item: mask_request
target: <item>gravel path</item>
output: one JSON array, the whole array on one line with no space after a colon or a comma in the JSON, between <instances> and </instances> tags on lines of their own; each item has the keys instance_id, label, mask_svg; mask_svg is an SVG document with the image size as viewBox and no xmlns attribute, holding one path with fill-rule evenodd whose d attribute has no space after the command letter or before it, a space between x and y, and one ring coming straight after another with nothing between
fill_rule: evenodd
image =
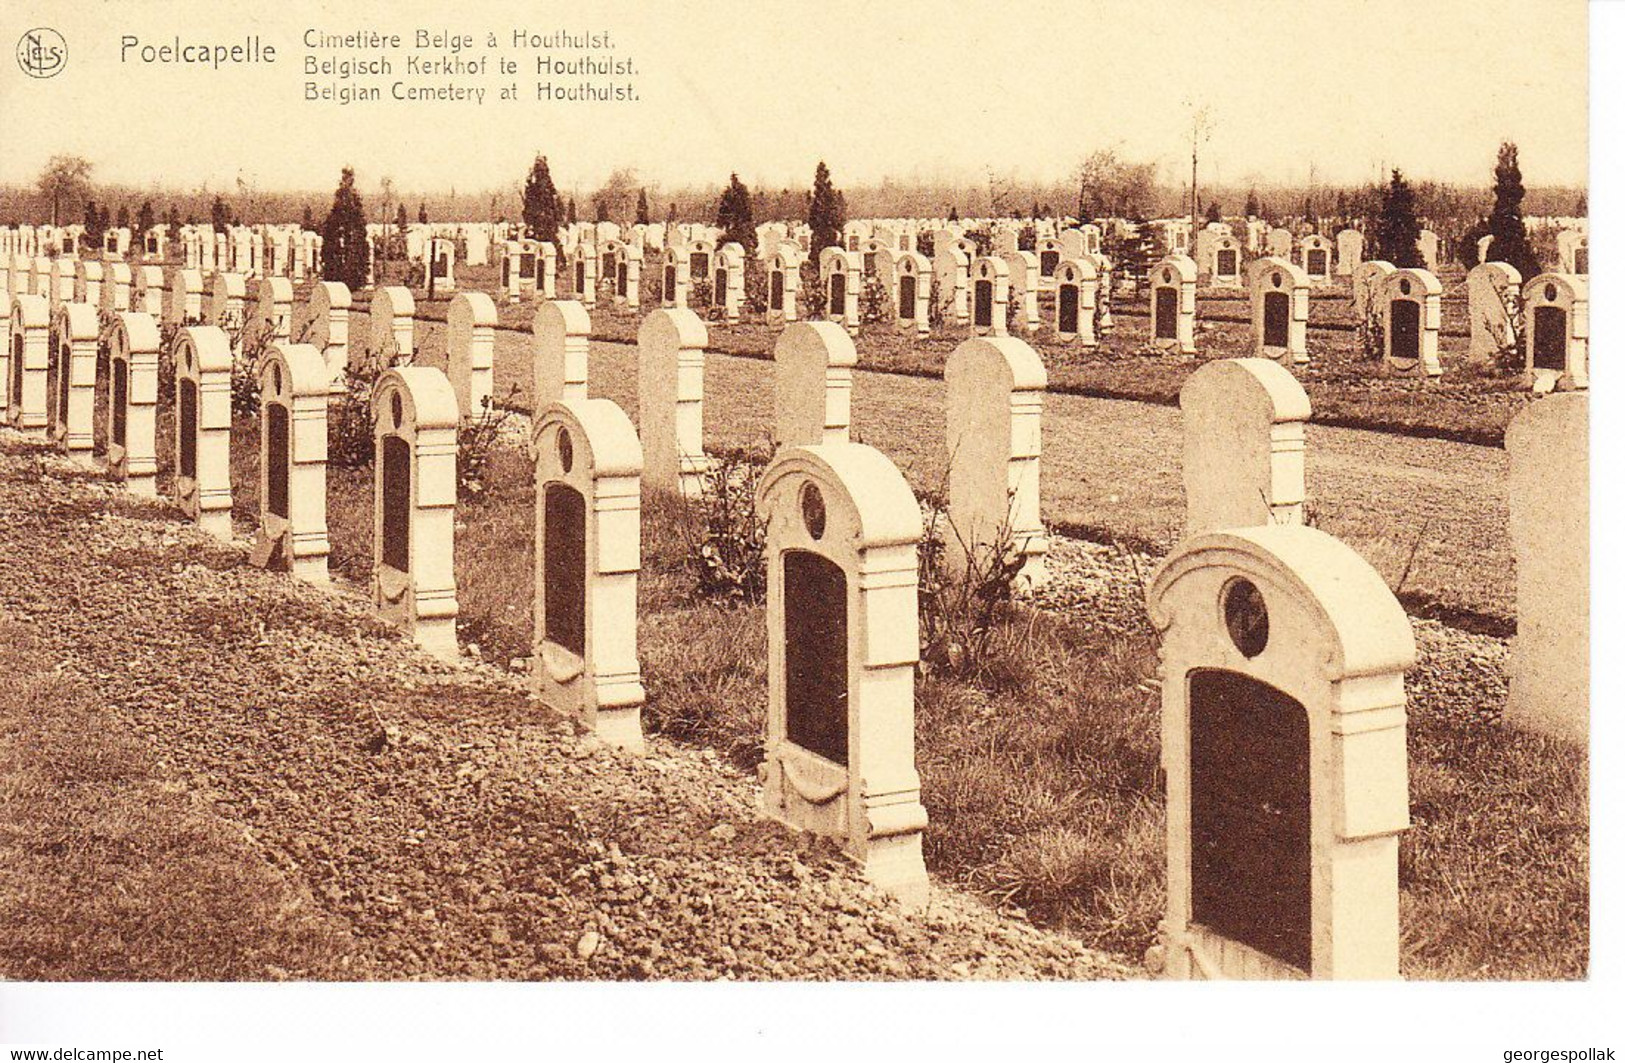
<instances>
[{"instance_id":1,"label":"gravel path","mask_svg":"<svg viewBox=\"0 0 1625 1063\"><path fill-rule=\"evenodd\" d=\"M1498 448L1310 424L1307 477L1316 523L1361 553L1421 612L1439 609L1446 617L1464 614L1505 634L1516 611L1511 549L1507 531L1506 453ZM1083 529L1090 538L1112 538L1166 548L1176 540L1183 520L1182 431L1178 408L1052 393L1045 405L1043 512L1048 523ZM854 436L885 451L917 486L944 484L944 385L938 380L858 371L854 386ZM772 418L772 365L766 361L707 352L705 431L707 447L766 438ZM595 341L591 346L592 394L613 399L636 420L636 347ZM531 365L529 337L509 331L495 333L498 395L518 384L528 408ZM417 344L427 364L444 363L443 326L419 320Z\"/></svg>"},{"instance_id":2,"label":"gravel path","mask_svg":"<svg viewBox=\"0 0 1625 1063\"><path fill-rule=\"evenodd\" d=\"M27 625L67 673L91 683L110 710L108 725L137 733L192 801L244 835L298 895L309 897L355 946L322 970L266 971L263 977L382 979L1119 978L1138 974L1131 966L992 911L975 899L940 886L927 913L906 918L822 842L793 836L754 814L757 785L704 752L655 739L641 761L613 752L529 704L517 677L476 665L444 666L420 654L372 617L370 604L352 592L328 593L246 566L246 544L219 545L182 523L164 505L139 501L0 429L0 617Z\"/></svg>"}]
</instances>

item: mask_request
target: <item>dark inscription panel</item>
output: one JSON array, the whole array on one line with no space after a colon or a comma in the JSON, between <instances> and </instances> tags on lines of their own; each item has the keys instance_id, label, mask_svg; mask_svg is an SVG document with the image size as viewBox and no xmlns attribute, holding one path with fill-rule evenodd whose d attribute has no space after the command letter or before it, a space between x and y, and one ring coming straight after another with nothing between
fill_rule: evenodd
<instances>
[{"instance_id":1,"label":"dark inscription panel","mask_svg":"<svg viewBox=\"0 0 1625 1063\"><path fill-rule=\"evenodd\" d=\"M56 407L56 423L60 426L66 426L69 392L69 355L60 341L58 333L54 329L49 333L48 346L48 366L51 374L49 378Z\"/></svg>"},{"instance_id":2,"label":"dark inscription panel","mask_svg":"<svg viewBox=\"0 0 1625 1063\"><path fill-rule=\"evenodd\" d=\"M845 287L846 279L844 274L837 274L832 278L829 292L830 316L838 318L844 316L846 312L846 292Z\"/></svg>"},{"instance_id":3,"label":"dark inscription panel","mask_svg":"<svg viewBox=\"0 0 1625 1063\"><path fill-rule=\"evenodd\" d=\"M712 304L719 307L725 306L726 302L728 283L728 272L724 269L719 269L715 272L712 297Z\"/></svg>"},{"instance_id":4,"label":"dark inscription panel","mask_svg":"<svg viewBox=\"0 0 1625 1063\"><path fill-rule=\"evenodd\" d=\"M585 287L585 264L581 260L576 263L574 287L575 291L578 295L584 293Z\"/></svg>"},{"instance_id":5,"label":"dark inscription panel","mask_svg":"<svg viewBox=\"0 0 1625 1063\"><path fill-rule=\"evenodd\" d=\"M1059 263L1059 253L1055 251L1045 251L1040 254L1040 273L1044 278L1053 276Z\"/></svg>"},{"instance_id":6,"label":"dark inscription panel","mask_svg":"<svg viewBox=\"0 0 1625 1063\"><path fill-rule=\"evenodd\" d=\"M1413 361L1420 358L1420 343L1421 303L1405 300L1394 300L1391 305L1391 329L1390 346L1391 356L1396 359Z\"/></svg>"},{"instance_id":7,"label":"dark inscription panel","mask_svg":"<svg viewBox=\"0 0 1625 1063\"><path fill-rule=\"evenodd\" d=\"M847 604L845 575L837 564L817 554L792 549L783 555L785 633L786 733L791 743L842 765L847 763L848 733Z\"/></svg>"},{"instance_id":8,"label":"dark inscription panel","mask_svg":"<svg viewBox=\"0 0 1625 1063\"><path fill-rule=\"evenodd\" d=\"M1308 972L1311 963L1310 794L1308 716L1302 705L1277 689L1242 674L1220 670L1196 670L1189 675L1191 771L1191 847L1192 919L1213 931Z\"/></svg>"},{"instance_id":9,"label":"dark inscription panel","mask_svg":"<svg viewBox=\"0 0 1625 1063\"><path fill-rule=\"evenodd\" d=\"M122 447L126 446L127 428L128 380L128 362L122 359L115 359L112 364L111 397L112 410L111 436L113 444Z\"/></svg>"},{"instance_id":10,"label":"dark inscription panel","mask_svg":"<svg viewBox=\"0 0 1625 1063\"><path fill-rule=\"evenodd\" d=\"M781 312L784 308L784 275L782 271L775 271L771 274L770 287L770 296L769 309Z\"/></svg>"},{"instance_id":11,"label":"dark inscription panel","mask_svg":"<svg viewBox=\"0 0 1625 1063\"><path fill-rule=\"evenodd\" d=\"M181 379L177 391L179 430L179 475L186 478L195 479L197 474L198 390L192 379Z\"/></svg>"},{"instance_id":12,"label":"dark inscription panel","mask_svg":"<svg viewBox=\"0 0 1625 1063\"><path fill-rule=\"evenodd\" d=\"M693 253L690 257L690 276L703 278L709 269L709 257L702 253Z\"/></svg>"},{"instance_id":13,"label":"dark inscription panel","mask_svg":"<svg viewBox=\"0 0 1625 1063\"><path fill-rule=\"evenodd\" d=\"M1306 261L1307 265L1307 272L1312 275L1319 276L1326 274L1327 270L1327 257L1326 252L1319 250L1311 250L1307 255Z\"/></svg>"},{"instance_id":14,"label":"dark inscription panel","mask_svg":"<svg viewBox=\"0 0 1625 1063\"><path fill-rule=\"evenodd\" d=\"M23 330L19 329L13 335L12 344L11 371L10 402L15 403L21 410L24 372L24 344Z\"/></svg>"},{"instance_id":15,"label":"dark inscription panel","mask_svg":"<svg viewBox=\"0 0 1625 1063\"><path fill-rule=\"evenodd\" d=\"M676 300L676 280L677 274L674 266L668 266L664 269L663 292L663 298L669 301Z\"/></svg>"},{"instance_id":16,"label":"dark inscription panel","mask_svg":"<svg viewBox=\"0 0 1625 1063\"><path fill-rule=\"evenodd\" d=\"M1155 336L1159 339L1177 339L1178 290L1171 287L1158 287L1155 292Z\"/></svg>"},{"instance_id":17,"label":"dark inscription panel","mask_svg":"<svg viewBox=\"0 0 1625 1063\"><path fill-rule=\"evenodd\" d=\"M265 406L266 498L267 512L285 519L289 518L290 468L290 428L288 407L279 403L270 403Z\"/></svg>"},{"instance_id":18,"label":"dark inscription panel","mask_svg":"<svg viewBox=\"0 0 1625 1063\"><path fill-rule=\"evenodd\" d=\"M1070 334L1077 333L1079 324L1079 286L1071 284L1062 284L1058 291L1058 331Z\"/></svg>"},{"instance_id":19,"label":"dark inscription panel","mask_svg":"<svg viewBox=\"0 0 1625 1063\"><path fill-rule=\"evenodd\" d=\"M585 533L585 500L581 493L568 485L554 482L546 486L544 496L544 639L579 656L584 656L585 636L586 554Z\"/></svg>"},{"instance_id":20,"label":"dark inscription panel","mask_svg":"<svg viewBox=\"0 0 1625 1063\"><path fill-rule=\"evenodd\" d=\"M982 280L976 282L974 297L974 326L979 327L991 328L993 324L993 282Z\"/></svg>"},{"instance_id":21,"label":"dark inscription panel","mask_svg":"<svg viewBox=\"0 0 1625 1063\"><path fill-rule=\"evenodd\" d=\"M915 305L917 297L917 278L913 276L904 276L899 279L899 318L910 321L915 319Z\"/></svg>"},{"instance_id":22,"label":"dark inscription panel","mask_svg":"<svg viewBox=\"0 0 1625 1063\"><path fill-rule=\"evenodd\" d=\"M1222 250L1217 253L1216 272L1221 275L1228 276L1236 274L1238 268L1237 253L1232 250Z\"/></svg>"},{"instance_id":23,"label":"dark inscription panel","mask_svg":"<svg viewBox=\"0 0 1625 1063\"><path fill-rule=\"evenodd\" d=\"M1263 316L1264 338L1264 346L1285 348L1289 341L1290 296L1283 292L1267 292L1264 296Z\"/></svg>"},{"instance_id":24,"label":"dark inscription panel","mask_svg":"<svg viewBox=\"0 0 1625 1063\"><path fill-rule=\"evenodd\" d=\"M1539 306L1534 309L1534 368L1563 371L1565 367L1568 326L1567 313L1563 308L1555 306Z\"/></svg>"},{"instance_id":25,"label":"dark inscription panel","mask_svg":"<svg viewBox=\"0 0 1625 1063\"><path fill-rule=\"evenodd\" d=\"M383 437L381 449L382 501L383 513L382 564L401 572L410 572L410 539L412 512L411 477L411 446L405 439L393 435Z\"/></svg>"}]
</instances>

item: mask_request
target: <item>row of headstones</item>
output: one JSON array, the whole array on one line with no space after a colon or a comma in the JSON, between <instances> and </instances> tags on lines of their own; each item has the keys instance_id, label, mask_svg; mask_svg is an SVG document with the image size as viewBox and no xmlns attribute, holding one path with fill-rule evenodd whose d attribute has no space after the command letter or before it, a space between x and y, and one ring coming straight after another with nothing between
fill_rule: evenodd
<instances>
[{"instance_id":1,"label":"row of headstones","mask_svg":"<svg viewBox=\"0 0 1625 1063\"><path fill-rule=\"evenodd\" d=\"M1302 524L1306 394L1276 362L1234 358L1205 365L1185 386L1187 537L1157 570L1147 603L1162 639L1163 761L1168 776L1168 914L1161 927L1161 966L1174 977L1396 977L1398 960L1397 835L1407 824L1403 673L1415 656L1408 620L1379 575L1342 543ZM897 468L877 450L849 440L854 347L840 328L822 321L788 328L776 347L775 420L779 451L761 479L756 503L768 526L770 686L763 807L791 826L837 836L872 878L915 905L927 891L920 842L925 820L913 758L913 674L917 656L917 549L923 532L918 503ZM580 718L611 743L640 748L643 690L635 644L641 481L694 495L705 472L701 438L705 326L686 309L652 313L639 332L641 438L616 404L586 396L586 309L557 301L537 311L535 684L541 701ZM1557 730L1584 704L1585 528L1585 395L1542 398L1519 417L1508 437L1521 603L1509 716ZM458 400L446 376L422 366L389 370L375 388L375 601L432 651L454 656L456 600L451 566ZM1022 340L967 340L950 358L947 375L950 520L965 543L1012 543L1032 584L1043 579L1044 532L1037 518L1043 363ZM325 427L331 372L314 346L273 346L261 360L261 511L254 560L326 582ZM230 339L219 328L192 325L176 341L177 500L207 527L229 538ZM151 494L158 327L149 314L123 313L111 336L110 464L135 490ZM94 396L95 340L88 306L57 310L59 377ZM18 296L10 317L14 366L38 364L49 308L41 296Z\"/></svg>"},{"instance_id":2,"label":"row of headstones","mask_svg":"<svg viewBox=\"0 0 1625 1063\"><path fill-rule=\"evenodd\" d=\"M285 276L297 280L320 272L321 235L295 226L234 227L228 232L218 232L211 226L184 226L179 229L180 256L185 268L239 273L255 276ZM130 253L135 234L123 227L108 229L103 235L101 248L82 247L81 234L71 230L59 230L47 237L44 231L24 228L0 228L0 263L17 256L48 258L48 250L55 249L58 256L71 260L98 253L105 264L124 261ZM167 227L153 226L142 235L139 248L143 259L163 260L171 250Z\"/></svg>"}]
</instances>

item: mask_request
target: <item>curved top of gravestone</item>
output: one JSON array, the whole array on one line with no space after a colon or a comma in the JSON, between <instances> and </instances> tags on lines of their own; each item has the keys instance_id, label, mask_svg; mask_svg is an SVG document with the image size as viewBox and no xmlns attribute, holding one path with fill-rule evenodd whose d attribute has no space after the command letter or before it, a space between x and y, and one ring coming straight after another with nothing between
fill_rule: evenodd
<instances>
[{"instance_id":1,"label":"curved top of gravestone","mask_svg":"<svg viewBox=\"0 0 1625 1063\"><path fill-rule=\"evenodd\" d=\"M77 274L82 278L93 281L102 279L104 272L104 265L99 260L85 260L78 263Z\"/></svg>"},{"instance_id":2,"label":"curved top of gravestone","mask_svg":"<svg viewBox=\"0 0 1625 1063\"><path fill-rule=\"evenodd\" d=\"M375 291L372 300L372 310L383 310L389 317L411 317L415 312L415 302L409 289L402 286L382 286Z\"/></svg>"},{"instance_id":3,"label":"curved top of gravestone","mask_svg":"<svg viewBox=\"0 0 1625 1063\"><path fill-rule=\"evenodd\" d=\"M835 514L846 512L855 516L856 536L850 543L831 541L830 546L843 546L856 550L919 543L923 528L918 501L895 465L882 452L862 443L843 442L781 448L762 474L756 492L758 512L772 512L769 497L781 489L795 489L795 481L812 481L822 490L831 525L835 525Z\"/></svg>"},{"instance_id":4,"label":"curved top of gravestone","mask_svg":"<svg viewBox=\"0 0 1625 1063\"><path fill-rule=\"evenodd\" d=\"M1098 280L1098 271L1094 263L1084 259L1066 258L1058 263L1055 270L1055 277L1058 283L1076 283Z\"/></svg>"},{"instance_id":5,"label":"curved top of gravestone","mask_svg":"<svg viewBox=\"0 0 1625 1063\"><path fill-rule=\"evenodd\" d=\"M787 269L799 267L800 263L805 260L806 255L798 245L787 242L781 242L775 251L772 261L774 269Z\"/></svg>"},{"instance_id":6,"label":"curved top of gravestone","mask_svg":"<svg viewBox=\"0 0 1625 1063\"><path fill-rule=\"evenodd\" d=\"M151 314L125 311L117 314L117 322L111 338L111 350L115 353L141 353L156 352L161 344L158 322Z\"/></svg>"},{"instance_id":7,"label":"curved top of gravestone","mask_svg":"<svg viewBox=\"0 0 1625 1063\"><path fill-rule=\"evenodd\" d=\"M899 273L924 275L932 270L929 259L917 252L903 251L892 252L888 250L887 254L892 257L895 268Z\"/></svg>"},{"instance_id":8,"label":"curved top of gravestone","mask_svg":"<svg viewBox=\"0 0 1625 1063\"><path fill-rule=\"evenodd\" d=\"M1401 673L1415 662L1415 644L1409 618L1378 572L1345 543L1315 528L1299 525L1274 525L1219 531L1193 537L1179 544L1153 575L1147 594L1147 607L1158 631L1166 631L1180 606L1211 607L1215 631L1226 631L1224 593L1213 593L1210 580L1184 584L1191 574L1217 568L1226 574L1221 586L1227 589L1235 577L1247 580L1260 590L1266 611L1273 593L1294 596L1321 620L1326 647L1324 679L1333 682L1358 677ZM1265 645L1263 654L1274 644L1302 644L1316 637L1311 632L1292 632L1288 637ZM1225 640L1214 643L1237 654L1239 664L1241 651ZM1193 603L1191 595L1214 600Z\"/></svg>"},{"instance_id":9,"label":"curved top of gravestone","mask_svg":"<svg viewBox=\"0 0 1625 1063\"><path fill-rule=\"evenodd\" d=\"M196 325L182 328L175 339L173 349L177 370L187 365L187 350L197 362L197 372L228 372L232 369L233 358L230 339L223 329L210 325Z\"/></svg>"},{"instance_id":10,"label":"curved top of gravestone","mask_svg":"<svg viewBox=\"0 0 1625 1063\"><path fill-rule=\"evenodd\" d=\"M1311 415L1311 403L1303 386L1291 372L1274 360L1265 358L1213 358L1190 375L1180 389L1179 404L1182 411L1207 410L1239 415L1260 407L1266 408L1271 424L1308 420Z\"/></svg>"},{"instance_id":11,"label":"curved top of gravestone","mask_svg":"<svg viewBox=\"0 0 1625 1063\"><path fill-rule=\"evenodd\" d=\"M273 302L291 302L293 295L293 289L291 280L285 277L277 276L271 276L261 279L258 294L261 302L268 298Z\"/></svg>"},{"instance_id":12,"label":"curved top of gravestone","mask_svg":"<svg viewBox=\"0 0 1625 1063\"><path fill-rule=\"evenodd\" d=\"M1278 273L1286 278L1293 287L1307 288L1311 285L1308 275L1302 268L1284 258L1276 256L1266 256L1254 260L1248 267L1249 286L1255 286L1263 282L1267 282L1270 275Z\"/></svg>"},{"instance_id":13,"label":"curved top of gravestone","mask_svg":"<svg viewBox=\"0 0 1625 1063\"><path fill-rule=\"evenodd\" d=\"M1588 277L1584 275L1551 272L1539 274L1523 285L1523 295L1525 299L1532 299L1543 302L1571 302L1588 301ZM1554 286L1553 294L1547 295L1547 285Z\"/></svg>"},{"instance_id":14,"label":"curved top of gravestone","mask_svg":"<svg viewBox=\"0 0 1625 1063\"><path fill-rule=\"evenodd\" d=\"M216 298L243 298L246 294L246 277L240 273L217 273L214 278L213 293ZM183 271L183 276L191 271Z\"/></svg>"},{"instance_id":15,"label":"curved top of gravestone","mask_svg":"<svg viewBox=\"0 0 1625 1063\"><path fill-rule=\"evenodd\" d=\"M654 310L646 316L639 328L637 340L639 346L652 345L672 348L703 349L709 340L705 324L694 311L685 307Z\"/></svg>"},{"instance_id":16,"label":"curved top of gravestone","mask_svg":"<svg viewBox=\"0 0 1625 1063\"><path fill-rule=\"evenodd\" d=\"M373 390L372 404L375 419L382 417L382 412L394 395L399 394L410 412L402 412L401 424L410 424L416 430L457 427L460 421L460 412L455 392L446 374L438 368L426 366L399 366L387 370L379 378Z\"/></svg>"},{"instance_id":17,"label":"curved top of gravestone","mask_svg":"<svg viewBox=\"0 0 1625 1063\"><path fill-rule=\"evenodd\" d=\"M1385 275L1383 281L1385 289L1391 297L1396 294L1410 298L1421 298L1429 296L1438 296L1442 294L1442 286L1436 275L1426 269L1416 268L1404 268ZM1407 282L1415 286L1411 291L1405 292L1402 286Z\"/></svg>"},{"instance_id":18,"label":"curved top of gravestone","mask_svg":"<svg viewBox=\"0 0 1625 1063\"><path fill-rule=\"evenodd\" d=\"M851 268L852 260L847 251L835 245L828 245L821 251L819 259L820 271L827 273L833 267L838 267L843 270Z\"/></svg>"},{"instance_id":19,"label":"curved top of gravestone","mask_svg":"<svg viewBox=\"0 0 1625 1063\"><path fill-rule=\"evenodd\" d=\"M1330 250L1333 242L1324 235L1317 233L1311 233L1301 237L1300 246L1304 249L1312 249Z\"/></svg>"},{"instance_id":20,"label":"curved top of gravestone","mask_svg":"<svg viewBox=\"0 0 1625 1063\"><path fill-rule=\"evenodd\" d=\"M65 302L58 305L55 316L55 328L58 334L71 341L80 341L95 340L99 331L99 321L97 308L85 303Z\"/></svg>"},{"instance_id":21,"label":"curved top of gravestone","mask_svg":"<svg viewBox=\"0 0 1625 1063\"><path fill-rule=\"evenodd\" d=\"M477 292L460 292L452 299L448 311L448 328L455 331L459 322L464 328L479 327L495 327L499 321L494 301L487 293Z\"/></svg>"},{"instance_id":22,"label":"curved top of gravestone","mask_svg":"<svg viewBox=\"0 0 1625 1063\"><path fill-rule=\"evenodd\" d=\"M618 404L605 397L551 402L532 423L532 454L542 454L541 445L545 433L558 426L571 433L571 444L575 454L571 467L588 469L593 478L641 475L643 468L641 444L631 421Z\"/></svg>"},{"instance_id":23,"label":"curved top of gravestone","mask_svg":"<svg viewBox=\"0 0 1625 1063\"><path fill-rule=\"evenodd\" d=\"M182 269L174 271L179 285L184 286L184 290L190 292L201 292L203 288L203 274L201 270L195 269ZM158 280L161 285L162 274L160 270ZM149 282L153 279L149 274L148 276Z\"/></svg>"},{"instance_id":24,"label":"curved top of gravestone","mask_svg":"<svg viewBox=\"0 0 1625 1063\"><path fill-rule=\"evenodd\" d=\"M540 337L547 334L570 336L588 336L591 330L590 316L584 306L577 300L549 300L540 304L533 317L533 336Z\"/></svg>"},{"instance_id":25,"label":"curved top of gravestone","mask_svg":"<svg viewBox=\"0 0 1625 1063\"><path fill-rule=\"evenodd\" d=\"M352 304L352 294L348 286L342 282L332 281L320 281L312 289L309 296L309 302L320 305L325 304L325 309L348 309Z\"/></svg>"},{"instance_id":26,"label":"curved top of gravestone","mask_svg":"<svg viewBox=\"0 0 1625 1063\"><path fill-rule=\"evenodd\" d=\"M1522 278L1518 270L1506 262L1498 261L1485 261L1468 271L1467 278L1468 282L1487 281L1504 286L1522 287Z\"/></svg>"},{"instance_id":27,"label":"curved top of gravestone","mask_svg":"<svg viewBox=\"0 0 1625 1063\"><path fill-rule=\"evenodd\" d=\"M806 352L821 353L828 366L854 366L857 362L856 348L849 334L838 323L827 321L798 321L785 328L775 343L774 358L776 362L792 355Z\"/></svg>"},{"instance_id":28,"label":"curved top of gravestone","mask_svg":"<svg viewBox=\"0 0 1625 1063\"><path fill-rule=\"evenodd\" d=\"M115 283L127 283L131 277L131 270L127 263L120 261L115 261L107 264L107 273Z\"/></svg>"},{"instance_id":29,"label":"curved top of gravestone","mask_svg":"<svg viewBox=\"0 0 1625 1063\"><path fill-rule=\"evenodd\" d=\"M991 256L979 256L974 261L971 268L975 278L984 280L1002 277L1008 278L1010 272L1008 263L1003 257Z\"/></svg>"},{"instance_id":30,"label":"curved top of gravestone","mask_svg":"<svg viewBox=\"0 0 1625 1063\"><path fill-rule=\"evenodd\" d=\"M972 380L987 380L989 372L1002 375L1001 385L1012 391L1025 390L1043 390L1047 385L1047 373L1041 358L1030 344L1016 337L974 337L961 342L948 356L944 370L944 381L950 383L964 373L973 374Z\"/></svg>"},{"instance_id":31,"label":"curved top of gravestone","mask_svg":"<svg viewBox=\"0 0 1625 1063\"><path fill-rule=\"evenodd\" d=\"M286 374L287 387L283 390L291 397L327 396L331 385L331 377L325 358L312 344L271 344L260 358L256 370L256 376L263 378L267 368L274 364L282 366Z\"/></svg>"},{"instance_id":32,"label":"curved top of gravestone","mask_svg":"<svg viewBox=\"0 0 1625 1063\"><path fill-rule=\"evenodd\" d=\"M1195 283L1198 273L1197 264L1189 256L1181 253L1167 255L1157 263L1155 270L1159 283Z\"/></svg>"},{"instance_id":33,"label":"curved top of gravestone","mask_svg":"<svg viewBox=\"0 0 1625 1063\"><path fill-rule=\"evenodd\" d=\"M1367 278L1373 274L1387 275L1395 271L1397 267L1385 260L1377 259L1365 259L1355 267L1355 277L1360 278Z\"/></svg>"}]
</instances>

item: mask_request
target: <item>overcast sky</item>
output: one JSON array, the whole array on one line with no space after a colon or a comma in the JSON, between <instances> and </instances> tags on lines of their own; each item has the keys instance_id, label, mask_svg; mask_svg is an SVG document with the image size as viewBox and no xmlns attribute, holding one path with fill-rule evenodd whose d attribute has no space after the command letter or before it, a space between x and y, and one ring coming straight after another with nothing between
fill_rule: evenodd
<instances>
[{"instance_id":1,"label":"overcast sky","mask_svg":"<svg viewBox=\"0 0 1625 1063\"><path fill-rule=\"evenodd\" d=\"M733 169L750 184L803 186L822 157L843 184L938 176L983 180L987 169L1034 180L1066 179L1087 152L1105 146L1160 165L1160 178L1174 184L1188 178L1191 102L1210 107L1214 126L1201 169L1204 183L1301 182L1362 182L1395 165L1415 177L1486 184L1499 140L1517 140L1528 184L1584 184L1587 164L1587 38L1584 0L1104 0L1022 4L836 0L722 3L457 0L439 3L287 0L238 6L200 0L3 0L0 35L9 50L31 26L52 26L68 43L68 62L57 77L30 79L12 58L0 58L0 183L30 183L51 154L76 153L92 159L98 180L232 189L239 175L258 189L331 189L339 166L353 163L366 190L387 174L401 190L469 192L513 183L536 151L548 154L561 187L590 189L615 167L631 166L652 185L721 183ZM518 77L489 73L476 84L519 83L520 103L305 103L305 69L304 34L376 29L410 38L417 28L475 34L478 55L519 58ZM640 103L576 105L535 103L534 56L510 47L512 32L601 29L613 33L616 57L635 62ZM252 34L278 50L275 63L219 69L119 62L123 35L149 43L238 43ZM397 79L434 85L448 79L404 77L406 51L393 53ZM322 52L320 58L352 58L376 53ZM483 47L490 31L502 42L493 53Z\"/></svg>"}]
</instances>

